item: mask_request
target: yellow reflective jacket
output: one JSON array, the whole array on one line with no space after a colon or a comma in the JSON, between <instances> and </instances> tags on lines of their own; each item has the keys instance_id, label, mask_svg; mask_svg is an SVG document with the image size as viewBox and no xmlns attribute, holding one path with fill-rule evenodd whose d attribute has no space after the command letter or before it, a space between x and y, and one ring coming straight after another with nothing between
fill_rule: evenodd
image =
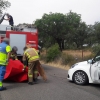
<instances>
[{"instance_id":1,"label":"yellow reflective jacket","mask_svg":"<svg viewBox=\"0 0 100 100\"><path fill-rule=\"evenodd\" d=\"M35 50L37 49L32 48L28 48L24 53L23 57L23 61L29 60L27 61L30 62L39 60L39 56L37 51Z\"/></svg>"},{"instance_id":2,"label":"yellow reflective jacket","mask_svg":"<svg viewBox=\"0 0 100 100\"><path fill-rule=\"evenodd\" d=\"M0 43L0 65L7 65L7 54L11 51L11 47L4 42Z\"/></svg>"}]
</instances>

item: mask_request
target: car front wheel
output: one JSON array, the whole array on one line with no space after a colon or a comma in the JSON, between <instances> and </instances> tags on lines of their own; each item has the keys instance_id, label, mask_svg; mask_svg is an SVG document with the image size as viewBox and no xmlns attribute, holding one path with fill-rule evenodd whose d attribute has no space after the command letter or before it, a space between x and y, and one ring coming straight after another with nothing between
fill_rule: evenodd
<instances>
[{"instance_id":1,"label":"car front wheel","mask_svg":"<svg viewBox=\"0 0 100 100\"><path fill-rule=\"evenodd\" d=\"M85 85L88 81L88 77L86 73L82 71L76 71L73 76L73 80L76 84L81 85Z\"/></svg>"}]
</instances>

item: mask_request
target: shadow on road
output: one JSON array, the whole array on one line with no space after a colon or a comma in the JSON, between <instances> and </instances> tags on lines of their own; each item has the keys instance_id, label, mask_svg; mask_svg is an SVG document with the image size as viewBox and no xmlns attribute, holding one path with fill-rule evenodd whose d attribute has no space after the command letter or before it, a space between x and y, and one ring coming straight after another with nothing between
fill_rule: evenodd
<instances>
[{"instance_id":1,"label":"shadow on road","mask_svg":"<svg viewBox=\"0 0 100 100\"><path fill-rule=\"evenodd\" d=\"M85 87L93 87L99 89L100 89L100 84L89 84L91 83L84 85L78 85L76 84L72 81L68 81L69 83L70 84L74 86L82 87L80 86Z\"/></svg>"},{"instance_id":2,"label":"shadow on road","mask_svg":"<svg viewBox=\"0 0 100 100\"><path fill-rule=\"evenodd\" d=\"M100 88L100 84L88 84L92 87Z\"/></svg>"},{"instance_id":3,"label":"shadow on road","mask_svg":"<svg viewBox=\"0 0 100 100\"><path fill-rule=\"evenodd\" d=\"M46 65L42 64L42 68L43 66L44 70L48 71L46 70L53 70L51 66Z\"/></svg>"},{"instance_id":4,"label":"shadow on road","mask_svg":"<svg viewBox=\"0 0 100 100\"><path fill-rule=\"evenodd\" d=\"M30 86L28 83L28 81L20 82L16 82L7 80L2 82L6 84L3 85L8 89L12 89L19 88L23 87ZM38 79L38 83L33 85L37 85L43 83L49 83L49 80L45 81L41 79Z\"/></svg>"}]
</instances>

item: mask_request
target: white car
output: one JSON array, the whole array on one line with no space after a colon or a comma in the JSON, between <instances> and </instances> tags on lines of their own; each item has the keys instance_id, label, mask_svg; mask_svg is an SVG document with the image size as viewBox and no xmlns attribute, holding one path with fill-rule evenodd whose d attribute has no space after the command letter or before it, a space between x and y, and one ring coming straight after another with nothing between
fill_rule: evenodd
<instances>
[{"instance_id":1,"label":"white car","mask_svg":"<svg viewBox=\"0 0 100 100\"><path fill-rule=\"evenodd\" d=\"M90 60L77 63L71 66L71 67L68 71L68 75L67 79L74 82L75 83L79 85L84 85L88 83L91 83L100 84L100 52L99 55Z\"/></svg>"}]
</instances>

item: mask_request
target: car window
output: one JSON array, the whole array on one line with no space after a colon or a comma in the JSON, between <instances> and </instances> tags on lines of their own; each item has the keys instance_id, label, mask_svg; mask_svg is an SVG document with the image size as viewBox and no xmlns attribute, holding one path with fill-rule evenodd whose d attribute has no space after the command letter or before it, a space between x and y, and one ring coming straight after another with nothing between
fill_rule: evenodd
<instances>
[{"instance_id":1,"label":"car window","mask_svg":"<svg viewBox=\"0 0 100 100\"><path fill-rule=\"evenodd\" d=\"M100 50L93 59L94 64L96 61L100 61Z\"/></svg>"},{"instance_id":2,"label":"car window","mask_svg":"<svg viewBox=\"0 0 100 100\"><path fill-rule=\"evenodd\" d=\"M96 56L95 59L95 61L100 61L100 56Z\"/></svg>"},{"instance_id":3,"label":"car window","mask_svg":"<svg viewBox=\"0 0 100 100\"><path fill-rule=\"evenodd\" d=\"M89 61L87 62L92 64L98 61L100 61L100 50L95 56L92 60L91 58L92 61L91 61L87 60Z\"/></svg>"}]
</instances>

